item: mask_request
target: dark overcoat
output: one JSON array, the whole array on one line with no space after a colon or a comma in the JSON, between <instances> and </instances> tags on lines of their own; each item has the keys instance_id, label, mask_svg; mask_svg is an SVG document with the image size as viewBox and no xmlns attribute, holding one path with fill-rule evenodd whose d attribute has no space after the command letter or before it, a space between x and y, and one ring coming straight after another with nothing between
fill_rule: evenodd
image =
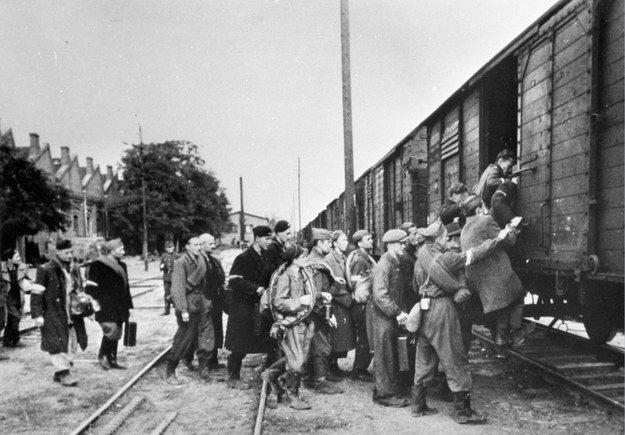
<instances>
[{"instance_id":1,"label":"dark overcoat","mask_svg":"<svg viewBox=\"0 0 625 435\"><path fill-rule=\"evenodd\" d=\"M223 306L225 302L221 300L221 296L222 292L219 290L223 287L225 280L225 274L222 266L219 260L211 254L206 254L207 265L206 280L206 297L211 300L213 308L211 312L215 334L216 348L220 348L223 347Z\"/></svg>"},{"instance_id":2,"label":"dark overcoat","mask_svg":"<svg viewBox=\"0 0 625 435\"><path fill-rule=\"evenodd\" d=\"M475 294L479 294L485 314L504 308L522 299L525 293L519 278L512 268L510 260L504 248L513 244L516 240L514 233L510 233L502 244L490 255L481 261L472 264L466 267L465 271L468 288ZM492 216L483 214L469 217L461 232L461 246L463 251L478 246L487 240L497 237L501 229L497 224Z\"/></svg>"},{"instance_id":3,"label":"dark overcoat","mask_svg":"<svg viewBox=\"0 0 625 435\"><path fill-rule=\"evenodd\" d=\"M115 260L105 256L101 256L90 265L87 277L89 280L98 284L98 286L86 286L86 292L99 302L100 309L95 316L97 322L111 322L122 323L128 321L129 317L129 310L133 308L133 304L128 281L127 268L124 262Z\"/></svg>"},{"instance_id":4,"label":"dark overcoat","mask_svg":"<svg viewBox=\"0 0 625 435\"><path fill-rule=\"evenodd\" d=\"M45 287L45 291L41 294L32 294L30 299L31 309L31 315L33 319L43 316L44 324L41 330L41 350L54 354L68 352L69 334L69 328L70 322L76 330L77 340L83 351L87 346L87 336L83 317L69 316L66 289L66 276L58 259L54 258L40 267L37 271L35 283ZM70 276L72 280L72 292L81 286L80 271L76 268L72 268Z\"/></svg>"},{"instance_id":5,"label":"dark overcoat","mask_svg":"<svg viewBox=\"0 0 625 435\"><path fill-rule=\"evenodd\" d=\"M279 238L274 237L268 246L264 254L266 258L268 265L268 271L270 274L274 272L281 265L286 262L286 258L284 256L286 249L286 245L278 239Z\"/></svg>"},{"instance_id":6,"label":"dark overcoat","mask_svg":"<svg viewBox=\"0 0 625 435\"><path fill-rule=\"evenodd\" d=\"M330 338L333 353L347 352L355 347L355 333L350 310L353 301L351 293L346 284L342 284L335 280L330 288L330 292L332 295L332 312L335 316L337 323L337 327L331 329ZM346 280L345 271L345 256L335 249L332 249L330 253L325 256L334 277L337 277Z\"/></svg>"},{"instance_id":7,"label":"dark overcoat","mask_svg":"<svg viewBox=\"0 0 625 435\"><path fill-rule=\"evenodd\" d=\"M418 292L413 288L414 266L417 258L416 253L416 247L408 244L405 248L403 253L399 256L400 266L403 283L403 289L404 293L402 299L402 310L408 313L418 301Z\"/></svg>"},{"instance_id":8,"label":"dark overcoat","mask_svg":"<svg viewBox=\"0 0 625 435\"><path fill-rule=\"evenodd\" d=\"M251 245L250 247L236 257L230 271L230 276L238 275L243 278L231 278L229 284L232 290L232 299L226 332L226 340L225 347L230 350L245 354L250 353L268 353L275 346L269 336L269 331L273 322L271 318L263 317L259 335L254 335L254 326L255 320L260 314L258 310L261 296L256 292L259 287L267 288L269 283L269 266L263 252L257 253Z\"/></svg>"}]
</instances>

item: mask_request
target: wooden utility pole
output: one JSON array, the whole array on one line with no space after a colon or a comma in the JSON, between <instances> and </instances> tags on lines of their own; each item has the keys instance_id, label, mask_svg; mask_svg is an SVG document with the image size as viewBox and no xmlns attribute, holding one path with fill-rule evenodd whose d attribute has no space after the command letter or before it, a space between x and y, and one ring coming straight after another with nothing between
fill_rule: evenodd
<instances>
[{"instance_id":1,"label":"wooden utility pole","mask_svg":"<svg viewBox=\"0 0 625 435\"><path fill-rule=\"evenodd\" d=\"M144 146L142 140L142 130L139 124L140 145L139 149L140 153L141 174L142 194L143 234L143 254L145 271L148 271L148 238L147 215L146 192L145 170L144 163Z\"/></svg>"},{"instance_id":2,"label":"wooden utility pole","mask_svg":"<svg viewBox=\"0 0 625 435\"><path fill-rule=\"evenodd\" d=\"M243 181L241 176L240 179L240 205L241 203L240 212L240 216L239 225L240 229L239 234L240 238L240 242L242 245L245 241L245 220L244 211L243 188Z\"/></svg>"},{"instance_id":3,"label":"wooden utility pole","mask_svg":"<svg viewBox=\"0 0 625 435\"><path fill-rule=\"evenodd\" d=\"M301 222L301 178L300 163L300 159L298 156L298 223L298 241L301 245L303 238L301 233L302 229Z\"/></svg>"},{"instance_id":4,"label":"wooden utility pole","mask_svg":"<svg viewBox=\"0 0 625 435\"><path fill-rule=\"evenodd\" d=\"M350 52L348 0L341 0L341 37L342 59L343 105L344 143L344 156L345 188L344 201L345 213L344 230L346 234L351 235L356 230L355 201L354 172L353 165L353 145L352 122L351 91Z\"/></svg>"}]
</instances>

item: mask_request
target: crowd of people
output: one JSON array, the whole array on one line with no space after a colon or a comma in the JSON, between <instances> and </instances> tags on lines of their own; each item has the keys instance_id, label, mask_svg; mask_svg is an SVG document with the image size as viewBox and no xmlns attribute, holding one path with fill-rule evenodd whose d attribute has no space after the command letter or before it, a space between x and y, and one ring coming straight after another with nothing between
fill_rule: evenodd
<instances>
[{"instance_id":1,"label":"crowd of people","mask_svg":"<svg viewBox=\"0 0 625 435\"><path fill-rule=\"evenodd\" d=\"M426 402L429 387L443 375L454 404L454 419L460 423L480 423L487 418L472 408L470 397L472 381L468 365L472 323L479 322L489 326L497 347L496 356L504 356L506 347L520 344L532 330L521 323L524 291L512 267L508 255L522 224L514 212L515 182L509 178L515 156L504 150L482 176L473 194L461 183L454 183L435 223L421 229L409 221L383 234L384 255L373 257L374 237L364 228L350 234L315 227L306 245L292 242L290 223L279 220L273 230L267 226L254 227L252 244L237 256L227 276L215 253L215 238L209 234L187 234L179 240L184 252L176 254L173 243L167 242L159 265L163 275L165 317L173 310L178 327L166 363L165 382L176 385L182 382L175 374L180 361L206 381L224 381L235 390L251 388L241 377L242 362L247 354L266 354L262 378L269 386L268 406L286 405L299 410L312 408L299 392L301 384L318 394L342 394L340 381L348 376L355 381L373 383L373 403L390 407L410 406L413 417L437 413ZM73 352L88 345L83 317L94 313L103 335L98 355L99 365L105 370L126 368L117 359L117 347L133 306L121 239L102 241L82 273L72 261L72 242L60 238L48 262L39 268L34 283L29 280L19 255L13 248L2 253L2 290L0 296L0 327L5 327L4 347L20 346L19 321L23 313L24 293L31 292L31 314L41 332L41 349L49 354L54 369L53 380L66 387L78 384L71 373ZM228 349L227 367L219 363L218 349ZM352 369L341 370L348 365L347 354L354 350ZM224 338L222 320L224 311L229 316ZM220 372L227 368L227 380Z\"/></svg>"}]
</instances>

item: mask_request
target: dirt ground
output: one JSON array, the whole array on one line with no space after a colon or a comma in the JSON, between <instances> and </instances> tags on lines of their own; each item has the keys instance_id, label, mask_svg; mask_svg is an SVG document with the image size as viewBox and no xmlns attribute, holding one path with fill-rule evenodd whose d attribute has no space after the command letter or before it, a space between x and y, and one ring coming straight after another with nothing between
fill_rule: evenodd
<instances>
[{"instance_id":1,"label":"dirt ground","mask_svg":"<svg viewBox=\"0 0 625 435\"><path fill-rule=\"evenodd\" d=\"M441 400L434 392L428 402L440 411L438 415L413 419L408 408L398 409L385 408L371 403L372 384L345 380L341 384L346 392L333 396L320 396L303 388L302 395L312 403L312 411L295 411L286 407L267 410L263 434L405 434L412 433L449 434L624 434L623 416L615 416L560 387L549 383L527 371L523 365L511 362L501 363L491 361L475 342L471 355L474 386L472 397L474 408L489 414L487 425L459 426L450 417L450 404ZM24 337L25 347L0 351L11 359L0 362L0 434L67 434L105 402L146 364L170 344L176 328L174 316L161 316L162 287L136 300L132 318L138 323L137 347L128 348L120 346L119 358L129 369L124 371L103 371L97 364L96 356L101 336L100 328L95 322L87 321L90 344L87 350L76 355L74 372L81 383L75 388L66 388L52 381L52 369L47 354L39 350L39 333ZM117 432L121 434L148 434L167 416L174 412L178 413L166 434L252 434L260 388L259 374L262 369L262 356L250 354L244 362L243 377L252 383L253 389L246 391L233 390L217 378L226 377L225 369L214 371L213 381L206 383L183 367L178 369L178 377L185 382L180 386L171 386L162 379L162 366L151 372L113 407L119 412L134 396L144 397L143 403ZM152 263L147 274L137 264L130 268L131 279L156 275L157 263ZM347 359L339 361L342 369L349 369L353 356L350 352ZM236 252L223 255L227 267ZM105 415L99 425L107 424L114 415ZM225 363L227 351L220 351L220 362ZM103 433L100 425L90 433Z\"/></svg>"}]
</instances>

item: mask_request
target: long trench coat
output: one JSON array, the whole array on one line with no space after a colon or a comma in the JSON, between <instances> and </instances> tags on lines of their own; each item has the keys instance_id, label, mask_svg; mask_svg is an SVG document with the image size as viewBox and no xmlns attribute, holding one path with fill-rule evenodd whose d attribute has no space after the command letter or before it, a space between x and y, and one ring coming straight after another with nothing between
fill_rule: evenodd
<instances>
[{"instance_id":1,"label":"long trench coat","mask_svg":"<svg viewBox=\"0 0 625 435\"><path fill-rule=\"evenodd\" d=\"M471 292L479 295L485 314L504 308L524 297L525 293L519 278L512 268L509 257L504 248L513 244L516 240L514 233L510 233L502 244L489 256L483 260L468 266L465 270L467 285ZM476 246L489 239L496 237L501 229L491 215L477 215L469 218L462 230L461 237L461 246L463 251Z\"/></svg>"},{"instance_id":2,"label":"long trench coat","mask_svg":"<svg viewBox=\"0 0 625 435\"><path fill-rule=\"evenodd\" d=\"M75 327L78 342L83 351L87 346L87 336L83 317L69 316L66 289L66 278L60 262L55 257L40 267L37 271L35 283L45 287L45 291L41 294L32 294L30 302L31 306L31 315L33 319L43 316L44 324L41 330L41 350L54 354L68 351L70 322ZM80 273L77 268L73 268L70 275L73 282L73 291L81 285Z\"/></svg>"},{"instance_id":3,"label":"long trench coat","mask_svg":"<svg viewBox=\"0 0 625 435\"><path fill-rule=\"evenodd\" d=\"M100 309L95 316L97 322L111 322L122 323L128 321L129 317L129 310L133 308L133 304L128 281L127 268L124 262L115 260L105 256L101 256L90 265L88 273L88 279L98 284L98 286L87 286L86 292L98 301Z\"/></svg>"},{"instance_id":4,"label":"long trench coat","mask_svg":"<svg viewBox=\"0 0 625 435\"><path fill-rule=\"evenodd\" d=\"M337 323L337 327L331 329L330 338L332 351L338 353L347 352L355 347L355 333L351 317L350 308L353 302L352 295L346 284L342 284L335 280L330 289L332 296L332 312L335 316ZM325 256L326 260L334 276L346 280L345 271L345 256L335 249L332 249L330 253Z\"/></svg>"}]
</instances>

